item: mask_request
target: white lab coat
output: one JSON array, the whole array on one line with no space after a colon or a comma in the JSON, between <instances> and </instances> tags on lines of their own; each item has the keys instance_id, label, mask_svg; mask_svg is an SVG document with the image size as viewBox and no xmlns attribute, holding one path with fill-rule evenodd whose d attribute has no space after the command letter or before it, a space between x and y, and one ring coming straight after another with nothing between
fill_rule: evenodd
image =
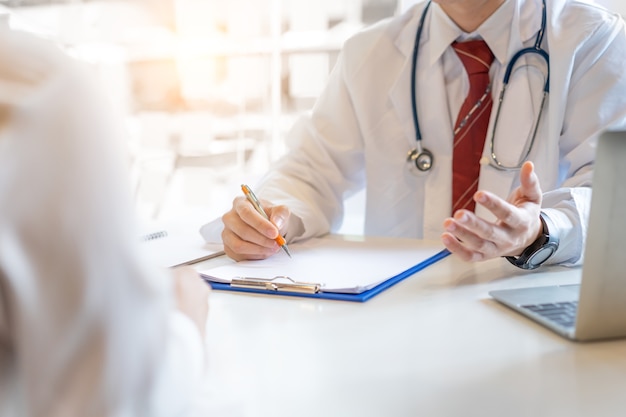
<instances>
[{"instance_id":1,"label":"white lab coat","mask_svg":"<svg viewBox=\"0 0 626 417\"><path fill-rule=\"evenodd\" d=\"M133 416L189 416L203 372L204 356L200 334L189 318L174 310L171 292L171 278L162 270L150 267L142 258L136 231L120 125L87 75L88 71L49 45L4 27L0 28L0 218L0 416L12 417Z\"/></svg>"},{"instance_id":2,"label":"white lab coat","mask_svg":"<svg viewBox=\"0 0 626 417\"><path fill-rule=\"evenodd\" d=\"M419 177L408 172L406 154L416 146L410 99L411 58L417 26L425 3L419 3L402 15L377 24L348 40L330 77L328 85L310 114L296 124L289 137L291 149L262 180L257 189L260 198L289 206L295 218L287 234L288 240L317 236L338 229L343 217L342 200L366 187L365 234L440 239L444 219L451 215L452 151L452 124L464 95L457 94L456 103L447 90L454 82L446 83L441 57L433 61L435 40L444 30L432 16L443 13L437 4L432 4L421 38L417 72L417 102L424 147L434 154L434 165L430 173ZM547 2L547 31L543 46L550 54L550 94L534 147L529 157L534 163L544 192L543 209L557 226L550 232L560 235L561 247L549 262L571 264L581 263L591 194L590 185L597 136L605 128L626 126L626 34L620 16L581 1L551 0ZM502 43L491 70L494 103L501 88L505 65L515 52L533 44L541 21L541 0L508 0L498 12L505 13L489 20L477 31L489 44ZM519 134L535 115L527 113L527 81L523 75L512 78L506 98L507 103L521 108L503 115L500 124L508 129L495 140L499 158L512 164L519 159L527 136ZM481 165L479 188L489 190L505 199L518 184L518 172L502 172L488 165ZM487 218L492 215L479 206L476 213ZM489 140L485 141L484 156L489 155Z\"/></svg>"}]
</instances>

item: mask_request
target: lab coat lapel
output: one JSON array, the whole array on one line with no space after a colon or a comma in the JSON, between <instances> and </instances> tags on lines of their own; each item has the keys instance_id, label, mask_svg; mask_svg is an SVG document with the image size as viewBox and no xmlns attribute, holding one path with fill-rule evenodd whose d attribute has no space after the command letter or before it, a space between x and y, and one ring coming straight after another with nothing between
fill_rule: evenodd
<instances>
[{"instance_id":1,"label":"lab coat lapel","mask_svg":"<svg viewBox=\"0 0 626 417\"><path fill-rule=\"evenodd\" d=\"M412 60L412 56L415 37L415 33L422 11L420 7L415 7L412 14L407 14L407 18L411 21L403 25L396 38L394 43L399 52L405 57L403 65L399 70L395 82L388 93L391 104L392 110L401 124L406 137L411 148L415 147L415 130L413 125L410 89L411 82Z\"/></svg>"},{"instance_id":2,"label":"lab coat lapel","mask_svg":"<svg viewBox=\"0 0 626 417\"><path fill-rule=\"evenodd\" d=\"M486 163L491 152L491 141L493 133L493 126L498 105L498 97L502 89L504 73L507 65L513 56L524 47L523 42L531 38L534 39L540 26L540 6L533 2L519 2L512 21L507 50L507 58L492 80L492 87L495 94L490 123L485 141L479 181L479 189L487 190L503 198L507 198L517 184L519 176L519 171L501 171ZM535 121L535 114L529 111L530 106L529 102L530 98L527 93L531 89L525 76L512 76L505 98L505 105L498 121L498 129L494 141L496 156L507 165L515 164L523 156L527 138L526 133ZM476 214L485 219L494 220L494 216L482 206L476 205ZM530 24L521 23L522 16L530 16ZM516 106L527 111L511 111ZM522 57L519 62L523 66L527 59ZM487 32L486 37L491 36Z\"/></svg>"},{"instance_id":3,"label":"lab coat lapel","mask_svg":"<svg viewBox=\"0 0 626 417\"><path fill-rule=\"evenodd\" d=\"M428 239L438 239L441 235L443 221L451 215L452 199L451 193L452 185L452 152L453 136L452 123L445 84L441 59L432 64L423 59L421 67L431 66L425 69L420 68L418 82L418 103L423 146L434 154L434 164L426 179L424 202L424 237Z\"/></svg>"},{"instance_id":4,"label":"lab coat lapel","mask_svg":"<svg viewBox=\"0 0 626 417\"><path fill-rule=\"evenodd\" d=\"M430 21L427 17L420 44L420 54L418 60L417 99L418 113L423 147L431 151L435 161L432 169L422 177L416 177L416 182L424 182L424 195L419 199L424 207L416 207L415 215L420 216L422 212L424 239L438 239L441 233L443 220L450 215L451 205L451 179L452 127L449 121L449 110L440 59L432 65L426 57L430 56L428 37ZM414 10L413 16L414 22L405 26L404 30L400 32L395 42L396 46L407 58L389 94L393 110L402 124L407 142L407 149L413 149L416 145L416 136L412 118L412 112L410 88L411 84L412 54L418 22L423 9L419 7Z\"/></svg>"}]
</instances>

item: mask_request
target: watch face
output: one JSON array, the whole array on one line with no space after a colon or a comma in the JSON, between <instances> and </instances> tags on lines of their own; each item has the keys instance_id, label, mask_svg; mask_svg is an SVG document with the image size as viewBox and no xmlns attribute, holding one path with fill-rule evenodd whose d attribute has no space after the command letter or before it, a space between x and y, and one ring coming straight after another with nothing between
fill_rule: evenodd
<instances>
[{"instance_id":1,"label":"watch face","mask_svg":"<svg viewBox=\"0 0 626 417\"><path fill-rule=\"evenodd\" d=\"M549 246L545 246L540 249L531 256L528 260L528 264L535 266L538 266L545 262L554 252L556 249L554 246L550 245Z\"/></svg>"},{"instance_id":2,"label":"watch face","mask_svg":"<svg viewBox=\"0 0 626 417\"><path fill-rule=\"evenodd\" d=\"M518 257L512 256L506 256L505 258L514 265L520 268L528 270L536 269L551 257L557 250L559 246L559 240L557 236L553 236L549 234L550 228L546 225L549 220L542 212L539 216L543 226L543 233L528 247Z\"/></svg>"}]
</instances>

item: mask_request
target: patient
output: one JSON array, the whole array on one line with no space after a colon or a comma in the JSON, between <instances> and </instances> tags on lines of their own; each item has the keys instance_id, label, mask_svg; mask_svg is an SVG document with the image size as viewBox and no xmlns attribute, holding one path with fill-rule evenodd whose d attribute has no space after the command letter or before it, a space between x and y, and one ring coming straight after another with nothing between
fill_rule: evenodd
<instances>
[{"instance_id":1,"label":"patient","mask_svg":"<svg viewBox=\"0 0 626 417\"><path fill-rule=\"evenodd\" d=\"M209 289L191 269L171 273L150 266L141 258L129 186L120 124L93 82L89 81L88 70L52 46L0 24L0 416L85 416L187 416L204 371L205 354L203 341Z\"/></svg>"}]
</instances>

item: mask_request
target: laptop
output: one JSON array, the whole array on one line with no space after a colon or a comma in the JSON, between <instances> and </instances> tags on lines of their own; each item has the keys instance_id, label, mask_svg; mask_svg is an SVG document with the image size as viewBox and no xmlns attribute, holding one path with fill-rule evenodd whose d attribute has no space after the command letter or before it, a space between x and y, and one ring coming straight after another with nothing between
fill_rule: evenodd
<instances>
[{"instance_id":1,"label":"laptop","mask_svg":"<svg viewBox=\"0 0 626 417\"><path fill-rule=\"evenodd\" d=\"M626 336L626 262L626 206L626 131L607 131L600 136L597 149L593 181L593 190L584 260L580 285L567 285L498 290L489 293L494 299L536 321L568 339L579 341L588 341Z\"/></svg>"}]
</instances>

